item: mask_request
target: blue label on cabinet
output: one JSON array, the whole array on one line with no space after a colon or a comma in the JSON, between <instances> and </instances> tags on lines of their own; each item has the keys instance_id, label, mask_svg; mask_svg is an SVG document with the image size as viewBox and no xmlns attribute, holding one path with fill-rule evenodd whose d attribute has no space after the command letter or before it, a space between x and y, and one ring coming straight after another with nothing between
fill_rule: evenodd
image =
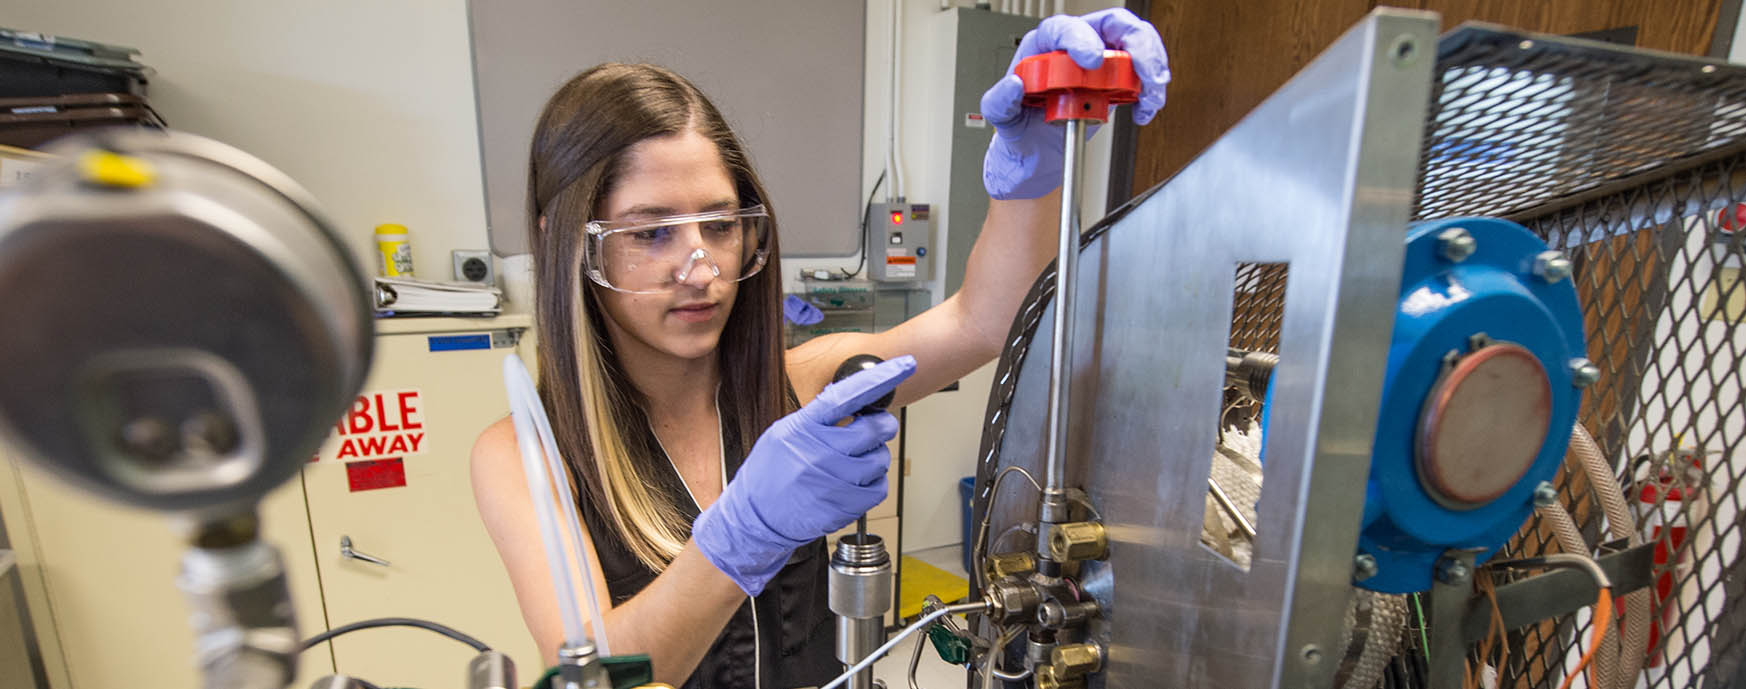
<instances>
[{"instance_id":1,"label":"blue label on cabinet","mask_svg":"<svg viewBox=\"0 0 1746 689\"><path fill-rule=\"evenodd\" d=\"M491 336L485 332L480 334L432 336L428 337L428 347L431 352L491 349Z\"/></svg>"}]
</instances>

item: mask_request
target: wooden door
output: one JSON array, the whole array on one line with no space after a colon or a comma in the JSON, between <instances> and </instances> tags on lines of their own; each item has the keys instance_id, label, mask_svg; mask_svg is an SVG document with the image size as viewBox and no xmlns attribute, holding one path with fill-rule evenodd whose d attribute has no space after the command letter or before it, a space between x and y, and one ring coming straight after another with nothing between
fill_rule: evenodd
<instances>
[{"instance_id":1,"label":"wooden door","mask_svg":"<svg viewBox=\"0 0 1746 689\"><path fill-rule=\"evenodd\" d=\"M1169 52L1172 71L1168 105L1152 124L1138 130L1132 188L1136 193L1152 187L1179 170L1371 10L1384 5L1440 12L1444 31L1466 21L1486 21L1537 32L1572 35L1635 26L1636 46L1702 56L1711 49L1722 0L1399 0L1390 3L1373 0L1233 0L1227 3L1198 0L1150 0L1146 15L1158 27Z\"/></svg>"}]
</instances>

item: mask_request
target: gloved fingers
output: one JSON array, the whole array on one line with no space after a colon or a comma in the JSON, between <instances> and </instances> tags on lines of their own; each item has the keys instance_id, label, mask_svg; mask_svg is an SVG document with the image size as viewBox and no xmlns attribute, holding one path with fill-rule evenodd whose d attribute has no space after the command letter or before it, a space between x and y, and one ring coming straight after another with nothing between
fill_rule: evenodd
<instances>
[{"instance_id":1,"label":"gloved fingers","mask_svg":"<svg viewBox=\"0 0 1746 689\"><path fill-rule=\"evenodd\" d=\"M1008 71L1010 73L1020 61L1029 57L1055 51L1065 51L1080 67L1088 70L1098 68L1102 63L1105 44L1095 29L1082 18L1064 15L1056 15L1044 19L1037 28L1027 33L1021 40Z\"/></svg>"},{"instance_id":2,"label":"gloved fingers","mask_svg":"<svg viewBox=\"0 0 1746 689\"><path fill-rule=\"evenodd\" d=\"M913 356L905 355L891 359L859 372L843 380L827 385L814 400L797 412L804 419L810 422L827 426L834 426L836 422L857 412L894 389L904 380L914 373L916 364Z\"/></svg>"},{"instance_id":3,"label":"gloved fingers","mask_svg":"<svg viewBox=\"0 0 1746 689\"><path fill-rule=\"evenodd\" d=\"M996 128L997 135L1006 132L1012 132L1022 121L1025 109L1022 104L1024 93L1024 85L1022 79L1015 74L1009 73L986 90L981 99L980 110L985 120Z\"/></svg>"},{"instance_id":4,"label":"gloved fingers","mask_svg":"<svg viewBox=\"0 0 1746 689\"><path fill-rule=\"evenodd\" d=\"M856 417L848 424L841 426L825 426L813 427L810 432L813 437L834 452L850 456L860 456L880 447L896 436L900 425L895 416L887 412L882 412Z\"/></svg>"},{"instance_id":5,"label":"gloved fingers","mask_svg":"<svg viewBox=\"0 0 1746 689\"><path fill-rule=\"evenodd\" d=\"M863 515L884 501L889 494L889 482L883 472L876 480L862 487L854 494L856 499L854 504L845 506L850 510L854 512L856 517ZM847 526L848 522L838 527Z\"/></svg>"},{"instance_id":6,"label":"gloved fingers","mask_svg":"<svg viewBox=\"0 0 1746 689\"><path fill-rule=\"evenodd\" d=\"M1128 52L1141 84L1141 94L1132 111L1135 124L1147 124L1165 104L1166 86L1170 80L1167 52L1155 27L1123 8L1112 8L1087 14L1083 19L1093 28L1108 46Z\"/></svg>"}]
</instances>

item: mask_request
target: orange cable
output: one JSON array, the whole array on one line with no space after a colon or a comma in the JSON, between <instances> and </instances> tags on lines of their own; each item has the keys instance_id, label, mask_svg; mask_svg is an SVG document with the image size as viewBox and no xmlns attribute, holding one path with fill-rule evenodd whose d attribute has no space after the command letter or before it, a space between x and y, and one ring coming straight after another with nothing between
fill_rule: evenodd
<instances>
[{"instance_id":1,"label":"orange cable","mask_svg":"<svg viewBox=\"0 0 1746 689\"><path fill-rule=\"evenodd\" d=\"M1577 667L1565 677L1559 689L1568 689L1577 675L1589 670L1588 683L1589 687L1596 687L1592 673L1591 663L1601 645L1613 615L1613 599L1609 588L1601 588L1593 609L1592 620L1594 627L1589 648L1581 658Z\"/></svg>"}]
</instances>

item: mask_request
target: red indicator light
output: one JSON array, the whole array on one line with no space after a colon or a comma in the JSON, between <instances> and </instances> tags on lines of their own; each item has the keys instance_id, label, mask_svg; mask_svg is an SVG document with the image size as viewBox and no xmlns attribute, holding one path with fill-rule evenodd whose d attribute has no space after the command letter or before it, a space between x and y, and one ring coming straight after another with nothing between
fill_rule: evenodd
<instances>
[{"instance_id":1,"label":"red indicator light","mask_svg":"<svg viewBox=\"0 0 1746 689\"><path fill-rule=\"evenodd\" d=\"M903 224L903 211L891 211L891 223L894 225L899 225Z\"/></svg>"}]
</instances>

